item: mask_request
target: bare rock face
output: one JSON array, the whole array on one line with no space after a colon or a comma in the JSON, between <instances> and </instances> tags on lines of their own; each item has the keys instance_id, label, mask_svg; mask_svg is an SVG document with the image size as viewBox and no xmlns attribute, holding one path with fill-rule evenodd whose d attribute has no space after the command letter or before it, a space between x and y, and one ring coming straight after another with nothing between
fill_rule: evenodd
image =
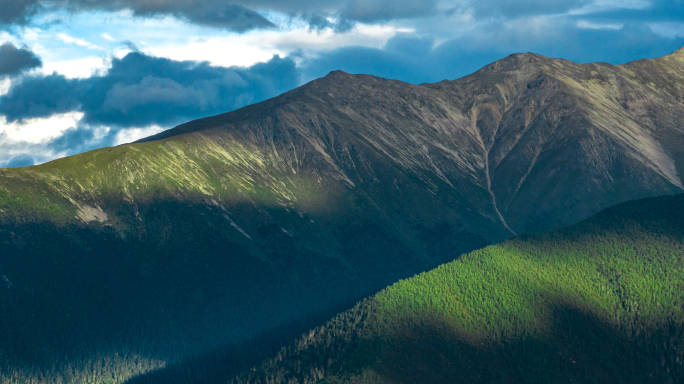
<instances>
[{"instance_id":1,"label":"bare rock face","mask_svg":"<svg viewBox=\"0 0 684 384\"><path fill-rule=\"evenodd\" d=\"M463 112L470 111L474 126L481 135L492 187L499 211L514 231L538 231L579 221L605 207L636 198L682 192L682 185L678 171L682 169L682 105L684 68L680 52L660 59L639 61L620 66L604 64L580 64L528 54L512 55L465 78L430 86L448 93L460 101Z\"/></svg>"},{"instance_id":2,"label":"bare rock face","mask_svg":"<svg viewBox=\"0 0 684 384\"><path fill-rule=\"evenodd\" d=\"M679 173L684 165L684 124L684 48L668 56L652 60L642 60L619 66L602 63L582 64L530 54L515 54L494 63L467 77L435 84L414 85L362 75L351 75L338 71L277 98L232 113L193 122L144 140L149 141L189 132L200 136L219 131L235 136L259 134L261 147L269 146L286 158L293 170L309 164L303 171L332 175L353 188L364 189L378 181L376 171L378 163L389 163L402 173L424 182L433 193L459 194L458 204L465 211L478 211L486 220L490 231L502 235L553 228L578 222L606 207L631 199L682 192L683 188ZM297 159L295 147L301 147L310 163Z\"/></svg>"},{"instance_id":3,"label":"bare rock face","mask_svg":"<svg viewBox=\"0 0 684 384\"><path fill-rule=\"evenodd\" d=\"M337 71L278 97L230 113L194 121L133 144L98 150L33 167L0 170L0 273L12 282L12 288L0 293L0 328L13 332L0 335L0 358L30 344L29 360L6 364L50 371L66 382L73 379L58 368L42 367L55 354L64 356L70 373L80 370L68 351L96 350L100 360L126 349L155 362L125 372L142 372L225 343L243 340L287 322L299 322L299 332L313 325L301 319L339 309L392 283L451 260L464 253L522 232L539 231L578 222L609 206L626 200L681 192L684 153L684 51L669 56L621 65L581 64L529 54L512 55L459 80L418 85ZM87 329L88 337L70 339L67 348L63 338ZM14 378L33 375L19 372Z\"/></svg>"}]
</instances>

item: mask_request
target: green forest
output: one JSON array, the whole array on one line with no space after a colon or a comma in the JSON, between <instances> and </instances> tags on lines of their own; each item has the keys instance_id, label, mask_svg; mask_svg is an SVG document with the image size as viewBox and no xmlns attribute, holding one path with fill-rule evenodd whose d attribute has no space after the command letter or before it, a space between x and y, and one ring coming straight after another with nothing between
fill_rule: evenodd
<instances>
[{"instance_id":1,"label":"green forest","mask_svg":"<svg viewBox=\"0 0 684 384\"><path fill-rule=\"evenodd\" d=\"M233 383L422 383L448 382L479 383L572 383L679 383L684 379L684 194L630 202L613 207L578 225L541 234L518 236L506 242L475 251L436 269L396 283L324 325L307 333L295 343L281 350L276 357L234 379Z\"/></svg>"}]
</instances>

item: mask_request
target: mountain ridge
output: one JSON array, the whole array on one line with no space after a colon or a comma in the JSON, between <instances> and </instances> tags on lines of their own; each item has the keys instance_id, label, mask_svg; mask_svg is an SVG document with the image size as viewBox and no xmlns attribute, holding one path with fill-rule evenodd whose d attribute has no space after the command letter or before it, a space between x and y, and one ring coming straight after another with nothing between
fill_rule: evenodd
<instances>
[{"instance_id":1,"label":"mountain ridge","mask_svg":"<svg viewBox=\"0 0 684 384\"><path fill-rule=\"evenodd\" d=\"M514 101L525 96L525 86L539 86L552 81L550 87L563 88L556 97L569 94L572 98L581 100L583 104L581 113L574 117L573 124L594 126L599 132L599 136L591 132L582 132L593 137L593 142L585 141L586 163L592 162L596 163L595 177L608 179L612 177L608 169L613 161L605 153L605 145L619 145L620 150L654 174L645 178L664 178L653 182L662 184L668 194L683 190L677 169L683 166L681 151L670 148L666 151L660 142L652 137L653 123L647 118L631 113L638 101L619 100L616 88L628 86L634 82L635 72L631 68L639 69L639 61L617 66L599 63L577 64L561 59L552 59L530 53L511 55L461 79L417 86L397 81L383 80L367 75L351 75L340 72L333 72L325 78L316 80L267 103L269 112L278 107L284 108L295 99L295 95L305 95L329 103L336 98L331 93L316 95L311 95L318 86L334 78L345 78L344 84L359 82L360 87L368 83L385 81L388 88L391 84L405 86L410 88L423 87L439 90L460 103L449 108L457 113L454 118L465 132L469 132L474 146L480 146L482 154L475 162L486 163L479 184L502 203L501 211L493 214L504 221L508 210L530 174L534 175L534 167L543 151L536 149L534 155L524 160L530 162L526 169L511 169L507 163L520 162L517 154L507 161L508 154L528 134L527 130L539 115L540 111L521 111L519 107L510 114L526 114L522 122L523 131L513 132L514 137L507 137L511 124L516 123L516 116L511 116L514 122L500 130L492 125L503 118L508 109L516 107ZM211 122L234 115L236 121L249 117L251 108L209 118L180 127L182 131L171 130L144 140L146 141L169 137L177 133L203 129L201 124L217 125ZM488 87L496 90L499 94L482 95L486 90L468 88L469 81L481 82L481 76L492 71L509 72L512 67L515 73ZM481 92L480 96L490 98L489 103L474 103L465 100L472 92ZM677 58L677 52L662 58L647 61L649 68ZM682 90L668 93L680 102L664 109L671 111L680 110ZM553 144L553 130L533 144L543 149L543 142ZM498 173L516 172L518 177L504 181ZM666 140L664 144L681 141L681 133L677 128L675 141ZM553 111L557 118L569 118L561 111ZM584 84L572 80L573 76L584 77ZM562 104L562 100L544 101L540 99L540 104L544 102ZM503 145L494 142L495 138L504 138ZM636 89L629 92L643 94L644 89ZM487 171L490 167L492 172L488 182ZM585 213L584 217L599 210L595 207L592 212ZM466 87L454 93L454 87ZM669 82L659 81L660 88ZM619 80L610 80L611 77L622 76ZM491 126L484 128L487 132L482 131L482 124ZM499 211L498 203L491 205ZM607 71L618 71L614 73L600 74ZM471 120L469 129L465 119ZM603 204L609 206L619 200ZM503 169L497 171L503 161ZM675 72L680 80L681 73ZM644 112L637 109L636 113Z\"/></svg>"},{"instance_id":2,"label":"mountain ridge","mask_svg":"<svg viewBox=\"0 0 684 384\"><path fill-rule=\"evenodd\" d=\"M0 367L0 377L25 380L40 377L69 381L80 375L93 376L92 367L118 354L141 362L139 366L114 363L99 372L119 383L164 364L174 364L210 349L245 341L284 324L300 324L290 330L292 338L314 324L299 322L363 298L392 283L458 258L462 254L502 241L516 233L542 231L578 222L608 206L632 199L680 192L679 171L684 169L683 63L676 57L641 62L625 68L599 64L578 64L530 55L508 56L463 79L427 85L416 85L364 75L335 73L273 99L226 114L191 122L137 143L93 151L32 167L0 170L0 274L13 284L0 290L0 330L14 330L0 338L0 354L15 356ZM54 355L65 356L63 365L48 365ZM282 346L274 343L257 349L271 352ZM92 360L83 357L83 350L94 350Z\"/></svg>"}]
</instances>

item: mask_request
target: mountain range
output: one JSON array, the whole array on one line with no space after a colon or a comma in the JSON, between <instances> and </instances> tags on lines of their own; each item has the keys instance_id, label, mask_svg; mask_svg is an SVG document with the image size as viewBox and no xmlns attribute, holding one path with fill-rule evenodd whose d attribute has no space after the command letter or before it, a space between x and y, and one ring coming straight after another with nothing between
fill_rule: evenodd
<instances>
[{"instance_id":1,"label":"mountain range","mask_svg":"<svg viewBox=\"0 0 684 384\"><path fill-rule=\"evenodd\" d=\"M274 352L295 336L392 283L446 263L466 253L523 233L539 232L576 223L608 207L629 200L681 192L684 163L684 49L665 57L614 66L606 63L580 64L533 54L513 54L459 80L419 85L338 71L275 98L236 111L187 123L136 143L97 150L32 167L0 170L0 383L21 380L120 382L244 343L262 351L243 361L220 363L226 377ZM278 337L264 337L279 329Z\"/></svg>"}]
</instances>

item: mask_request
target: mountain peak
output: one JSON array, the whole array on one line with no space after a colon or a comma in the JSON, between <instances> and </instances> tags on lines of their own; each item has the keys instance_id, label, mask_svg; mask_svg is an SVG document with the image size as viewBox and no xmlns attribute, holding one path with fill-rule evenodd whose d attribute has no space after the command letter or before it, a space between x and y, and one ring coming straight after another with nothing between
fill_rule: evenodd
<instances>
[{"instance_id":1,"label":"mountain peak","mask_svg":"<svg viewBox=\"0 0 684 384\"><path fill-rule=\"evenodd\" d=\"M327 75L324 77L347 77L351 74L345 72L341 70L336 70L332 71Z\"/></svg>"},{"instance_id":2,"label":"mountain peak","mask_svg":"<svg viewBox=\"0 0 684 384\"><path fill-rule=\"evenodd\" d=\"M677 58L684 58L684 47L683 47L670 54L669 56Z\"/></svg>"}]
</instances>

